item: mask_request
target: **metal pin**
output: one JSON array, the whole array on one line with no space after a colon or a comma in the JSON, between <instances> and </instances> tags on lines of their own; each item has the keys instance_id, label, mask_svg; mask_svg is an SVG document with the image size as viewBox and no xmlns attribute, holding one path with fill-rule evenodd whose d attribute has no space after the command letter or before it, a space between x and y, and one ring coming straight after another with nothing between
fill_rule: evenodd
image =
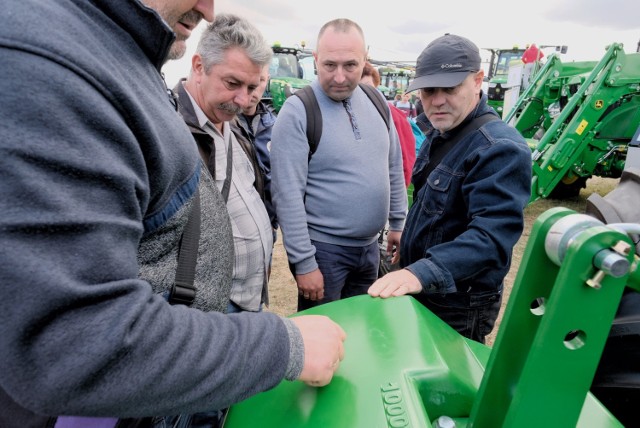
<instances>
[{"instance_id":1,"label":"metal pin","mask_svg":"<svg viewBox=\"0 0 640 428\"><path fill-rule=\"evenodd\" d=\"M586 283L589 286L595 289L600 289L601 287L601 282L604 278L606 274L603 270L598 270L594 277L587 280Z\"/></svg>"}]
</instances>

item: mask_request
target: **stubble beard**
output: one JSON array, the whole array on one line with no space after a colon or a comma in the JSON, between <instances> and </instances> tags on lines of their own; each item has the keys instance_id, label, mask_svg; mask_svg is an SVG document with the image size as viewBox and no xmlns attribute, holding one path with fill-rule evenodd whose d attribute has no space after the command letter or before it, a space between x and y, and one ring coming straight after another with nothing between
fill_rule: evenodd
<instances>
[{"instance_id":1,"label":"stubble beard","mask_svg":"<svg viewBox=\"0 0 640 428\"><path fill-rule=\"evenodd\" d=\"M177 60L183 57L186 52L186 39L182 38L177 38L173 43L170 48L169 52L167 56L167 60Z\"/></svg>"},{"instance_id":2,"label":"stubble beard","mask_svg":"<svg viewBox=\"0 0 640 428\"><path fill-rule=\"evenodd\" d=\"M176 60L182 58L186 52L186 42L189 37L179 34L173 30L176 35L176 39L170 48L167 58L167 60ZM172 25L177 25L178 22L186 23L192 26L192 32L204 17L202 14L194 10L190 10L179 17Z\"/></svg>"}]
</instances>

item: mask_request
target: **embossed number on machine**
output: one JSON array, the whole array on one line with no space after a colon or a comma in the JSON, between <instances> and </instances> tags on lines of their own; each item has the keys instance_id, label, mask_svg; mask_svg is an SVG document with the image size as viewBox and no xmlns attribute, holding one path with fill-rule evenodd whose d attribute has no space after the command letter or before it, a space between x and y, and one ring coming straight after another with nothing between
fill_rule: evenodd
<instances>
[{"instance_id":1,"label":"embossed number on machine","mask_svg":"<svg viewBox=\"0 0 640 428\"><path fill-rule=\"evenodd\" d=\"M381 394L388 426L394 428L409 427L409 419L405 407L401 389L396 383L391 383L391 382L386 385L381 386Z\"/></svg>"}]
</instances>

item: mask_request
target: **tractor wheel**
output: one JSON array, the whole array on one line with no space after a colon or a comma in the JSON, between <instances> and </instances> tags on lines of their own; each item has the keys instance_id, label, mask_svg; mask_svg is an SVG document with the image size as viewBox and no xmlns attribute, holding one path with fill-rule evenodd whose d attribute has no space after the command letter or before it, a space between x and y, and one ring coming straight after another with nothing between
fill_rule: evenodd
<instances>
[{"instance_id":1,"label":"tractor wheel","mask_svg":"<svg viewBox=\"0 0 640 428\"><path fill-rule=\"evenodd\" d=\"M579 195L581 189L586 188L587 177L579 177L574 180L570 182L563 180L558 183L553 190L549 195L549 198L556 199L563 199L575 197Z\"/></svg>"}]
</instances>

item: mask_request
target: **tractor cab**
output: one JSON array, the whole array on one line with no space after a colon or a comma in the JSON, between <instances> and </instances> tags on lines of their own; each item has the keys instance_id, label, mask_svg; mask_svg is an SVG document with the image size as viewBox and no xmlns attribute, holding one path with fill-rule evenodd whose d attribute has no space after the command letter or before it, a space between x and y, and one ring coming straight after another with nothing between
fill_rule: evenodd
<instances>
[{"instance_id":1,"label":"tractor cab","mask_svg":"<svg viewBox=\"0 0 640 428\"><path fill-rule=\"evenodd\" d=\"M313 63L313 58L306 50L293 47L283 47L276 44L272 46L273 54L272 60L269 69L270 79L263 97L263 101L272 105L276 112L280 110L285 100L297 90L302 88L310 83L315 77L315 69ZM312 58L310 62L308 58Z\"/></svg>"},{"instance_id":2,"label":"tractor cab","mask_svg":"<svg viewBox=\"0 0 640 428\"><path fill-rule=\"evenodd\" d=\"M509 71L509 65L512 61L521 59L525 49L521 49L515 46L509 49L491 48L483 48L491 53L487 74L485 78L488 83L487 89L488 103L500 116L502 114L505 92L508 88L507 84Z\"/></svg>"},{"instance_id":3,"label":"tractor cab","mask_svg":"<svg viewBox=\"0 0 640 428\"><path fill-rule=\"evenodd\" d=\"M485 88L488 98L488 103L499 115L503 116L503 109L506 91L513 86L509 80L510 66L515 61L520 65L527 49L523 49L516 46L510 48L482 48L491 54L486 72L485 80L487 84ZM563 45L540 45L539 52L549 48L554 48L556 52L564 54L567 52L567 46ZM527 80L532 79L539 69L539 61L536 61ZM521 90L525 89L527 84L519 85ZM540 58L544 57L543 53Z\"/></svg>"}]
</instances>

